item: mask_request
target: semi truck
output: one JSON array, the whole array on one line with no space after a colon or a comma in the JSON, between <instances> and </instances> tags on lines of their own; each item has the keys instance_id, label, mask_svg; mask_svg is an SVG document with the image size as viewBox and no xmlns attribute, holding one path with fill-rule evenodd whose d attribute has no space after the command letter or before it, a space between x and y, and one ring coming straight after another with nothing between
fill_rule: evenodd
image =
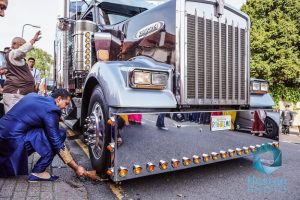
<instances>
[{"instance_id":1,"label":"semi truck","mask_svg":"<svg viewBox=\"0 0 300 200\"><path fill-rule=\"evenodd\" d=\"M82 135L88 147L92 166L100 175L107 176L117 182L133 178L179 170L251 155L262 145L270 144L278 148L278 138L254 137L233 127L238 113L247 112L251 109L250 91L254 84L250 84L250 53L249 46L250 20L246 14L228 5L222 0L170 0L155 7L144 0L89 0L77 1L63 0L63 12L58 19L55 44L55 58L54 77L57 87L68 89L73 94L72 105L65 111L65 124ZM139 121L131 120L138 115ZM265 107L257 107L254 109L265 109ZM118 141L122 138L122 144Z\"/></svg>"}]
</instances>

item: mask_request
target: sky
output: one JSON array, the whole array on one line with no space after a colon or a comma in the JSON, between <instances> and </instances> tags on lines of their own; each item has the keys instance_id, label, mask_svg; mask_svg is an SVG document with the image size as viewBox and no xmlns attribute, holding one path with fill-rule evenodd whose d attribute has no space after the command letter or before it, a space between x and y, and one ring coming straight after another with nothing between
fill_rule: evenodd
<instances>
[{"instance_id":1,"label":"sky","mask_svg":"<svg viewBox=\"0 0 300 200\"><path fill-rule=\"evenodd\" d=\"M51 55L53 55L53 50L55 35L57 17L60 13L61 9L60 4L64 1L62 0L8 0L9 2L8 8L5 14L6 14L4 18L0 18L0 50L3 50L3 48L10 45L12 39L17 36L21 37L22 33L23 25L24 27L24 36L23 36L26 40L30 40L34 35L36 31L41 30L42 32L42 39L37 42L35 46L42 49L46 51ZM225 0L225 2L239 9L246 0ZM40 29L32 27L28 25L24 26L26 24L30 24L41 27Z\"/></svg>"}]
</instances>

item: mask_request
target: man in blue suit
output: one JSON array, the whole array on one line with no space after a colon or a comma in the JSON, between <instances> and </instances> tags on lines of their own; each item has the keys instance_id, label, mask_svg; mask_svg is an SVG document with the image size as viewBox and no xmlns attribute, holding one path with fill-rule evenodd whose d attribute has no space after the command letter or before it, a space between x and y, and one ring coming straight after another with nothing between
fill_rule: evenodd
<instances>
[{"instance_id":1,"label":"man in blue suit","mask_svg":"<svg viewBox=\"0 0 300 200\"><path fill-rule=\"evenodd\" d=\"M28 157L31 153L35 152L39 153L41 157L37 162L32 170L32 172L28 178L29 181L54 181L58 179L58 176L52 176L45 170L51 163L55 155L58 154L66 164L74 170L78 176L84 176L87 172L84 168L76 164L67 148L65 147L64 142L66 138L66 132L59 129L59 122L61 114L61 110L66 108L70 102L70 93L63 89L59 89L54 91L51 97L43 97L31 92L22 99L4 116L0 120L0 177L5 177L21 175L28 175Z\"/></svg>"}]
</instances>

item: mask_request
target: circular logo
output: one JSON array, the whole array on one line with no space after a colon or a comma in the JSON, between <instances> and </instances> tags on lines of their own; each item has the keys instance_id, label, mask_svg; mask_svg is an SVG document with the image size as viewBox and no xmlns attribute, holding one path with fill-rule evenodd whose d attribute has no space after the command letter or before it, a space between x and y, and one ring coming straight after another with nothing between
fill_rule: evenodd
<instances>
[{"instance_id":1,"label":"circular logo","mask_svg":"<svg viewBox=\"0 0 300 200\"><path fill-rule=\"evenodd\" d=\"M281 150L280 150L269 144L263 144L265 145L261 145L261 147L257 148L258 149L254 152L253 167L259 171L266 174L270 174L272 173L279 168L282 164L282 155ZM261 155L268 152L273 154L273 162L271 165L263 164L262 161Z\"/></svg>"}]
</instances>

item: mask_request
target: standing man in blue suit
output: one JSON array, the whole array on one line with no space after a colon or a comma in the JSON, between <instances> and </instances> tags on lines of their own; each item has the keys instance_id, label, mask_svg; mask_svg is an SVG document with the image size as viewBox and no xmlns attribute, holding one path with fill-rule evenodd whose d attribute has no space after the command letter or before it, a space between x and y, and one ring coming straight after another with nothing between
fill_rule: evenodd
<instances>
[{"instance_id":1,"label":"standing man in blue suit","mask_svg":"<svg viewBox=\"0 0 300 200\"><path fill-rule=\"evenodd\" d=\"M73 169L78 176L85 176L88 172L82 167L76 164L67 148L65 147L64 142L66 138L66 132L59 129L59 122L61 114L61 110L66 108L70 102L70 93L63 89L59 89L54 91L51 97L43 97L31 92L22 99L4 116L0 120L0 177L5 177L21 175L28 175L28 157L31 153L35 152L39 153L41 157L37 162L28 178L29 181L54 181L58 179L58 176L53 176L46 172L46 168L50 165L55 155L58 154L65 163Z\"/></svg>"}]
</instances>

